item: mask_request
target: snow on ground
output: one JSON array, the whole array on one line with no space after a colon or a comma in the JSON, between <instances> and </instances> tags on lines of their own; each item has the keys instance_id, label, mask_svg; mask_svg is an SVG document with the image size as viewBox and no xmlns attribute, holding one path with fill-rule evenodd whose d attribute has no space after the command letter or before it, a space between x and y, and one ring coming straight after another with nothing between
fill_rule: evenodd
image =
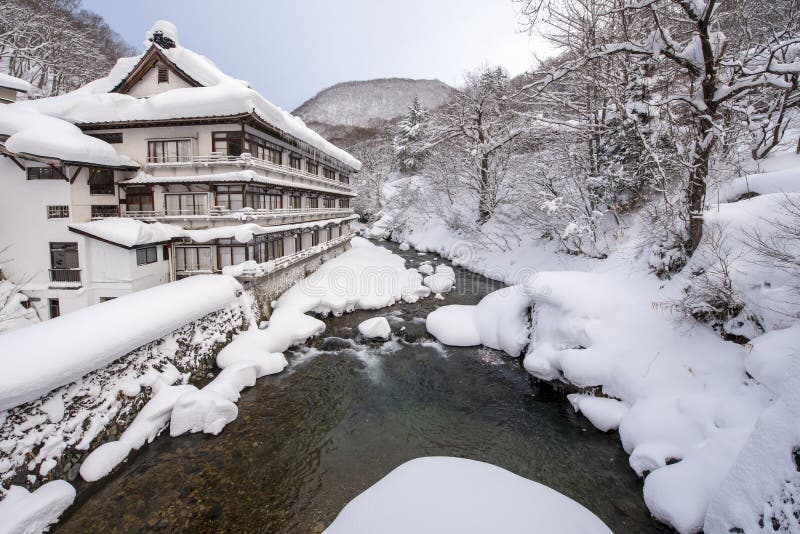
<instances>
[{"instance_id":1,"label":"snow on ground","mask_svg":"<svg viewBox=\"0 0 800 534\"><path fill-rule=\"evenodd\" d=\"M768 334L753 333L752 349L724 341L709 327L673 316L673 302L680 297L693 269L714 267L715 256L702 248L682 274L664 282L649 274L631 238L605 261L574 262L532 242L522 242L514 254L488 254L473 245L460 243L443 222L408 228L394 236L421 250L443 252L457 264L512 283L520 301L501 296L502 290L488 296L477 306L445 306L430 314L425 326L441 343L457 345L485 344L516 356L526 341L515 337L528 326L508 327L533 305L530 344L524 356L524 367L537 378L571 384L592 393L569 396L573 406L603 432L617 429L633 470L645 478L644 498L653 515L682 532L725 532L734 527L757 532L760 516L769 524L800 532L800 521L794 515L800 495L800 478L793 449L800 444L798 386L777 387L775 381L800 378L800 333L795 325L800 314L793 275L761 262L747 243L748 235L760 234L769 240L776 232L775 220L790 224L784 203L800 199L796 156L795 167L735 180L719 195L722 200L736 200L749 190L761 196L719 205L706 212L706 236L725 234L725 248L734 259L731 271L733 287L746 297L748 310L756 314ZM392 221L383 219L371 232L386 236ZM496 311L480 312L487 299L497 301Z\"/></svg>"},{"instance_id":2,"label":"snow on ground","mask_svg":"<svg viewBox=\"0 0 800 534\"><path fill-rule=\"evenodd\" d=\"M48 526L56 522L59 517L74 501L76 493L72 485L65 481L57 480L43 485L32 493L19 486L12 486L0 503L0 534L38 534L46 530Z\"/></svg>"},{"instance_id":3,"label":"snow on ground","mask_svg":"<svg viewBox=\"0 0 800 534\"><path fill-rule=\"evenodd\" d=\"M324 264L313 274L284 293L275 303L267 328L263 330L252 329L239 335L232 343L223 349L217 359L217 363L237 360L242 355L257 353L271 353L282 352L290 347L324 331L325 322L305 314L309 312L338 315L358 309L371 310L387 307L399 301L412 302L430 295L430 289L422 285L421 277L415 269L406 269L405 260L382 247L376 246L362 238L356 237L351 240L352 248Z\"/></svg>"},{"instance_id":4,"label":"snow on ground","mask_svg":"<svg viewBox=\"0 0 800 534\"><path fill-rule=\"evenodd\" d=\"M564 534L598 534L611 532L603 522L580 504L545 486L521 477L494 465L467 459L447 457L423 457L404 463L346 505L335 520L325 532L329 534L416 533L420 534L454 532L463 534L497 532L508 534L536 532L556 532Z\"/></svg>"},{"instance_id":5,"label":"snow on ground","mask_svg":"<svg viewBox=\"0 0 800 534\"><path fill-rule=\"evenodd\" d=\"M0 375L0 410L5 410L40 397L58 387L74 381L92 371L106 366L118 358L195 320L231 305L242 295L242 287L234 278L215 275L201 275L148 289L79 310L54 319L0 335L0 352L3 356L3 371Z\"/></svg>"}]
</instances>

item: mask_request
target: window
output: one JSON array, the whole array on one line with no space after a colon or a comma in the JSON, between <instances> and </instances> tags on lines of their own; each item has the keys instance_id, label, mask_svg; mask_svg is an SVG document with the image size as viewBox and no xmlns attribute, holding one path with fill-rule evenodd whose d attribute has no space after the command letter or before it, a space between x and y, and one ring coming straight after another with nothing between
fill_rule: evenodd
<instances>
[{"instance_id":1,"label":"window","mask_svg":"<svg viewBox=\"0 0 800 534\"><path fill-rule=\"evenodd\" d=\"M327 197L323 198L323 207L327 209L330 209L335 208L335 199L330 197Z\"/></svg>"},{"instance_id":2,"label":"window","mask_svg":"<svg viewBox=\"0 0 800 534\"><path fill-rule=\"evenodd\" d=\"M243 150L242 147L241 131L235 131L233 132L212 132L212 152L228 156L240 156Z\"/></svg>"},{"instance_id":3,"label":"window","mask_svg":"<svg viewBox=\"0 0 800 534\"><path fill-rule=\"evenodd\" d=\"M289 208L294 209L300 209L301 207L301 196L299 195L293 195L289 196Z\"/></svg>"},{"instance_id":4,"label":"window","mask_svg":"<svg viewBox=\"0 0 800 534\"><path fill-rule=\"evenodd\" d=\"M253 157L271 162L278 165L282 164L282 150L279 146L257 136L247 133L245 137L247 149Z\"/></svg>"},{"instance_id":5,"label":"window","mask_svg":"<svg viewBox=\"0 0 800 534\"><path fill-rule=\"evenodd\" d=\"M266 196L267 204L267 208L271 210L283 209L282 195L278 194L268 194Z\"/></svg>"},{"instance_id":6,"label":"window","mask_svg":"<svg viewBox=\"0 0 800 534\"><path fill-rule=\"evenodd\" d=\"M202 247L176 247L174 251L175 256L176 270L185 272L202 271L212 271L211 258L212 258L211 247L206 246Z\"/></svg>"},{"instance_id":7,"label":"window","mask_svg":"<svg viewBox=\"0 0 800 534\"><path fill-rule=\"evenodd\" d=\"M114 171L110 169L93 169L91 170L88 182L90 195L112 195L115 193L114 186Z\"/></svg>"},{"instance_id":8,"label":"window","mask_svg":"<svg viewBox=\"0 0 800 534\"><path fill-rule=\"evenodd\" d=\"M220 243L225 243L217 245L218 263L220 269L227 266L240 264L246 260L246 246L239 244L233 244L235 240L220 240Z\"/></svg>"},{"instance_id":9,"label":"window","mask_svg":"<svg viewBox=\"0 0 800 534\"><path fill-rule=\"evenodd\" d=\"M302 169L302 158L298 155L292 153L289 158L289 162L291 167L295 169L300 170Z\"/></svg>"},{"instance_id":10,"label":"window","mask_svg":"<svg viewBox=\"0 0 800 534\"><path fill-rule=\"evenodd\" d=\"M154 263L157 261L157 246L149 246L151 247L140 248L136 250L137 265L144 265Z\"/></svg>"},{"instance_id":11,"label":"window","mask_svg":"<svg viewBox=\"0 0 800 534\"><path fill-rule=\"evenodd\" d=\"M168 261L170 256L170 245L166 244L162 246L162 257L164 261Z\"/></svg>"},{"instance_id":12,"label":"window","mask_svg":"<svg viewBox=\"0 0 800 534\"><path fill-rule=\"evenodd\" d=\"M294 248L295 252L303 251L302 250L303 246L302 245L302 234L295 234L294 237Z\"/></svg>"},{"instance_id":13,"label":"window","mask_svg":"<svg viewBox=\"0 0 800 534\"><path fill-rule=\"evenodd\" d=\"M158 65L158 83L169 83L169 68L163 65Z\"/></svg>"},{"instance_id":14,"label":"window","mask_svg":"<svg viewBox=\"0 0 800 534\"><path fill-rule=\"evenodd\" d=\"M190 139L176 139L172 140L160 140L148 142L148 161L151 163L163 163L190 162L192 159L192 144Z\"/></svg>"},{"instance_id":15,"label":"window","mask_svg":"<svg viewBox=\"0 0 800 534\"><path fill-rule=\"evenodd\" d=\"M319 244L319 232L317 231L312 231L311 234L311 242L312 246L315 246Z\"/></svg>"},{"instance_id":16,"label":"window","mask_svg":"<svg viewBox=\"0 0 800 534\"><path fill-rule=\"evenodd\" d=\"M332 227L328 227L325 231L326 231L326 241L328 241L332 240L333 236L333 231Z\"/></svg>"},{"instance_id":17,"label":"window","mask_svg":"<svg viewBox=\"0 0 800 534\"><path fill-rule=\"evenodd\" d=\"M308 172L312 174L318 174L318 164L310 160L307 160L306 168L307 172Z\"/></svg>"},{"instance_id":18,"label":"window","mask_svg":"<svg viewBox=\"0 0 800 534\"><path fill-rule=\"evenodd\" d=\"M78 244L74 242L51 242L49 245L50 247L51 269L76 269L79 267L78 254Z\"/></svg>"},{"instance_id":19,"label":"window","mask_svg":"<svg viewBox=\"0 0 800 534\"><path fill-rule=\"evenodd\" d=\"M126 193L126 208L127 212L153 212L154 208L153 195L152 191L146 190L128 190Z\"/></svg>"},{"instance_id":20,"label":"window","mask_svg":"<svg viewBox=\"0 0 800 534\"><path fill-rule=\"evenodd\" d=\"M54 219L69 218L69 206L65 205L56 205L52 206L47 206L47 219Z\"/></svg>"},{"instance_id":21,"label":"window","mask_svg":"<svg viewBox=\"0 0 800 534\"><path fill-rule=\"evenodd\" d=\"M242 210L244 206L243 201L243 186L239 185L233 186L216 186L216 205L224 209L227 209L233 211L238 211Z\"/></svg>"},{"instance_id":22,"label":"window","mask_svg":"<svg viewBox=\"0 0 800 534\"><path fill-rule=\"evenodd\" d=\"M341 198L339 201L339 207L342 208L349 208L350 206L350 199L348 198Z\"/></svg>"},{"instance_id":23,"label":"window","mask_svg":"<svg viewBox=\"0 0 800 534\"><path fill-rule=\"evenodd\" d=\"M54 167L48 167L31 167L27 168L27 180L53 180L66 179L61 170Z\"/></svg>"},{"instance_id":24,"label":"window","mask_svg":"<svg viewBox=\"0 0 800 534\"><path fill-rule=\"evenodd\" d=\"M281 239L275 239L267 243L267 247L268 259L271 260L279 258L284 255L283 240Z\"/></svg>"},{"instance_id":25,"label":"window","mask_svg":"<svg viewBox=\"0 0 800 534\"><path fill-rule=\"evenodd\" d=\"M323 174L326 179L335 180L335 171L327 167L323 167Z\"/></svg>"},{"instance_id":26,"label":"window","mask_svg":"<svg viewBox=\"0 0 800 534\"><path fill-rule=\"evenodd\" d=\"M94 219L101 218L118 217L118 207L114 205L91 205L91 217Z\"/></svg>"},{"instance_id":27,"label":"window","mask_svg":"<svg viewBox=\"0 0 800 534\"><path fill-rule=\"evenodd\" d=\"M208 193L168 193L164 194L165 208L166 215L208 215Z\"/></svg>"},{"instance_id":28,"label":"window","mask_svg":"<svg viewBox=\"0 0 800 534\"><path fill-rule=\"evenodd\" d=\"M60 306L59 299L55 298L48 299L48 304L49 318L53 319L60 316Z\"/></svg>"},{"instance_id":29,"label":"window","mask_svg":"<svg viewBox=\"0 0 800 534\"><path fill-rule=\"evenodd\" d=\"M313 209L317 209L319 205L319 198L317 197L308 197L308 206L306 207Z\"/></svg>"},{"instance_id":30,"label":"window","mask_svg":"<svg viewBox=\"0 0 800 534\"><path fill-rule=\"evenodd\" d=\"M106 142L110 144L118 144L123 142L123 132L116 132L112 133L92 133L86 134Z\"/></svg>"},{"instance_id":31,"label":"window","mask_svg":"<svg viewBox=\"0 0 800 534\"><path fill-rule=\"evenodd\" d=\"M350 182L350 177L347 175L340 173L339 177L339 181L342 183L349 184Z\"/></svg>"}]
</instances>

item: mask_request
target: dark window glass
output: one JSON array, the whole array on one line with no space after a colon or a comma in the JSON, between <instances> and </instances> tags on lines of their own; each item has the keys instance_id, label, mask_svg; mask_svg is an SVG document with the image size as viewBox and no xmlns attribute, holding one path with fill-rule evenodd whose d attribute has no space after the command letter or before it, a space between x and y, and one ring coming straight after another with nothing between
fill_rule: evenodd
<instances>
[{"instance_id":1,"label":"dark window glass","mask_svg":"<svg viewBox=\"0 0 800 534\"><path fill-rule=\"evenodd\" d=\"M27 170L27 180L40 180L61 179L65 179L61 172L60 174L54 167L28 167Z\"/></svg>"},{"instance_id":2,"label":"dark window glass","mask_svg":"<svg viewBox=\"0 0 800 534\"><path fill-rule=\"evenodd\" d=\"M157 247L151 246L152 247L141 248L136 250L137 260L137 265L143 265L153 263L157 261Z\"/></svg>"},{"instance_id":3,"label":"dark window glass","mask_svg":"<svg viewBox=\"0 0 800 534\"><path fill-rule=\"evenodd\" d=\"M91 205L91 218L100 218L117 217L119 213L118 212L118 207L114 205Z\"/></svg>"},{"instance_id":4,"label":"dark window glass","mask_svg":"<svg viewBox=\"0 0 800 534\"><path fill-rule=\"evenodd\" d=\"M163 260L165 261L169 260L170 250L170 246L168 245L163 245L162 248L162 252Z\"/></svg>"},{"instance_id":5,"label":"dark window glass","mask_svg":"<svg viewBox=\"0 0 800 534\"><path fill-rule=\"evenodd\" d=\"M131 190L126 192L126 208L128 212L150 212L154 211L153 195L151 191Z\"/></svg>"},{"instance_id":6,"label":"dark window glass","mask_svg":"<svg viewBox=\"0 0 800 534\"><path fill-rule=\"evenodd\" d=\"M295 169L300 170L302 169L302 159L301 157L294 154L291 154L289 159L290 165L291 167Z\"/></svg>"},{"instance_id":7,"label":"dark window glass","mask_svg":"<svg viewBox=\"0 0 800 534\"><path fill-rule=\"evenodd\" d=\"M240 156L243 150L242 143L241 132L237 131L233 132L212 132L212 151L223 155L232 156Z\"/></svg>"},{"instance_id":8,"label":"dark window glass","mask_svg":"<svg viewBox=\"0 0 800 534\"><path fill-rule=\"evenodd\" d=\"M50 219L69 218L69 205L56 205L54 206L47 206L47 218Z\"/></svg>"},{"instance_id":9,"label":"dark window glass","mask_svg":"<svg viewBox=\"0 0 800 534\"><path fill-rule=\"evenodd\" d=\"M51 269L76 269L79 267L78 248L78 244L73 242L54 242L50 244Z\"/></svg>"},{"instance_id":10,"label":"dark window glass","mask_svg":"<svg viewBox=\"0 0 800 534\"><path fill-rule=\"evenodd\" d=\"M326 179L334 180L335 178L335 171L329 168L325 167L323 167L323 174Z\"/></svg>"},{"instance_id":11,"label":"dark window glass","mask_svg":"<svg viewBox=\"0 0 800 534\"><path fill-rule=\"evenodd\" d=\"M311 173L312 174L318 174L318 164L309 160L307 160L307 164L306 168L307 172Z\"/></svg>"},{"instance_id":12,"label":"dark window glass","mask_svg":"<svg viewBox=\"0 0 800 534\"><path fill-rule=\"evenodd\" d=\"M296 234L294 237L294 244L295 252L303 251L302 250L302 234Z\"/></svg>"},{"instance_id":13,"label":"dark window glass","mask_svg":"<svg viewBox=\"0 0 800 534\"><path fill-rule=\"evenodd\" d=\"M52 319L60 316L60 306L59 299L55 299L51 298L52 299L48 299L48 305L49 317Z\"/></svg>"},{"instance_id":14,"label":"dark window glass","mask_svg":"<svg viewBox=\"0 0 800 534\"><path fill-rule=\"evenodd\" d=\"M89 181L89 189L91 195L114 195L114 171L110 169L93 169L90 174Z\"/></svg>"}]
</instances>

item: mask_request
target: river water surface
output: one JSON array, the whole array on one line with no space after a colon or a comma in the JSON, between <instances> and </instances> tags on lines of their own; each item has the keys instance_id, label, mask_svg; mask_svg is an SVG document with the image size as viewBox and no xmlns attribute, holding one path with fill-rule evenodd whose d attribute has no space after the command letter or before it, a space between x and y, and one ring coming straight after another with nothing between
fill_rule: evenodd
<instances>
[{"instance_id":1,"label":"river water surface","mask_svg":"<svg viewBox=\"0 0 800 534\"><path fill-rule=\"evenodd\" d=\"M490 349L442 347L425 336L424 317L441 304L473 304L501 285L478 275L457 269L459 287L442 301L429 298L415 304L402 304L376 311L361 311L327 320L327 332L304 347L286 354L291 366L281 374L263 378L241 395L238 418L217 437L198 434L173 438L163 435L100 483L78 485L79 497L57 530L64 532L321 532L345 504L403 462L421 456L457 456L488 462L552 487L588 507L618 533L667 532L651 518L642 501L642 485L629 466L617 436L596 431L584 418L576 416L563 395L535 382L515 360ZM365 342L354 335L359 322L378 315L388 316L396 335L386 343ZM416 266L424 260L442 261L436 256L399 251L394 244L381 243ZM537 525L532 513L532 531Z\"/></svg>"}]
</instances>

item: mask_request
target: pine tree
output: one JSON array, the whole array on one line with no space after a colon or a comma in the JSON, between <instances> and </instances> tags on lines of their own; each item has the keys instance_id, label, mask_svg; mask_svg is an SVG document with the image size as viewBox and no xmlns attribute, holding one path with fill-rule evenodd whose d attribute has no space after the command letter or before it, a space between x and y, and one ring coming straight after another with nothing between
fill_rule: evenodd
<instances>
[{"instance_id":1,"label":"pine tree","mask_svg":"<svg viewBox=\"0 0 800 534\"><path fill-rule=\"evenodd\" d=\"M415 96L409 108L407 116L398 123L397 130L393 142L396 165L402 173L414 173L420 169L423 158L423 152L420 148L419 143L424 125L427 119L428 112L421 104L419 98Z\"/></svg>"}]
</instances>

